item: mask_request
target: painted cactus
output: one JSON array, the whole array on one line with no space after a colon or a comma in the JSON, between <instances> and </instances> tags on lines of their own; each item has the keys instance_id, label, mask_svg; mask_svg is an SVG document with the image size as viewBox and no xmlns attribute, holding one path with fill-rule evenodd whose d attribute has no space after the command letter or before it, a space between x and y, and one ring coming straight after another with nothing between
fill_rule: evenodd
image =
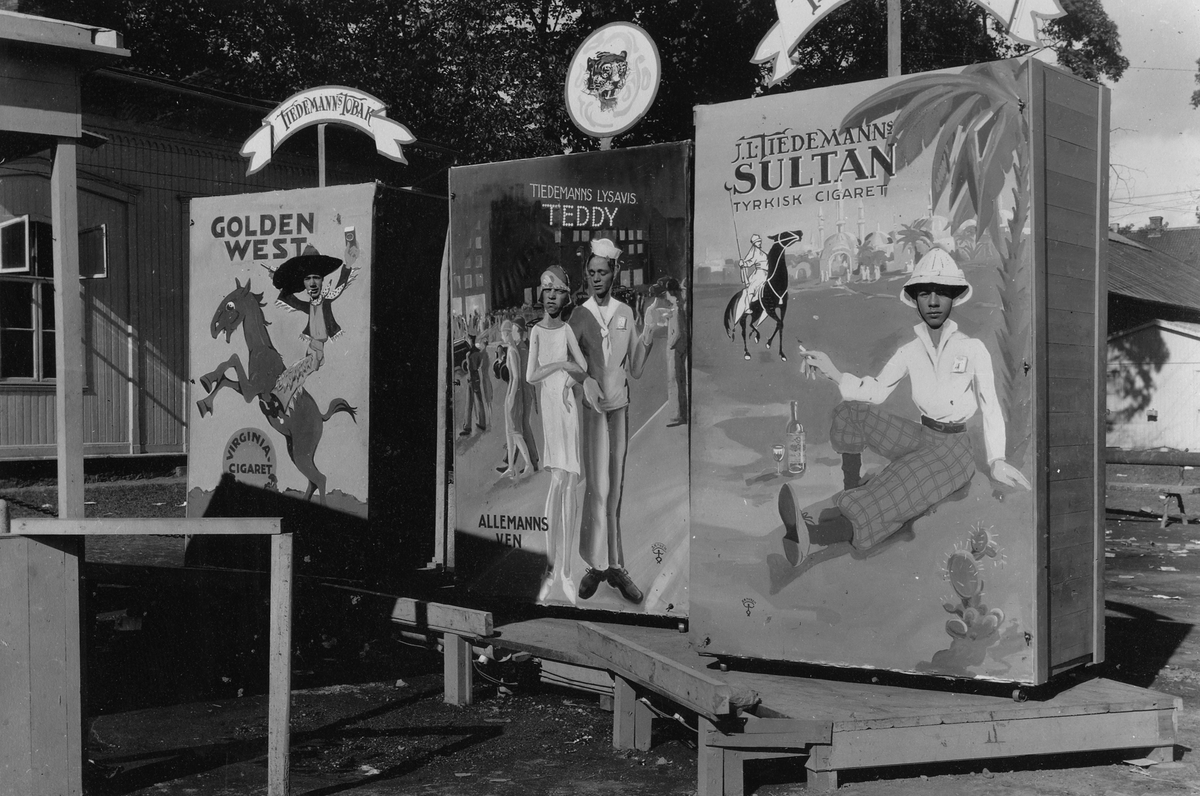
<instances>
[{"instance_id":1,"label":"painted cactus","mask_svg":"<svg viewBox=\"0 0 1200 796\"><path fill-rule=\"evenodd\" d=\"M959 599L959 603L945 602L943 606L947 612L957 615L946 622L946 632L953 637L974 639L988 636L997 631L1004 618L1003 612L999 609L990 609L981 601L984 583L978 562L986 555L996 557L996 547L988 532L981 527L975 527L969 536L967 549L957 550L949 555L946 562L946 577Z\"/></svg>"}]
</instances>

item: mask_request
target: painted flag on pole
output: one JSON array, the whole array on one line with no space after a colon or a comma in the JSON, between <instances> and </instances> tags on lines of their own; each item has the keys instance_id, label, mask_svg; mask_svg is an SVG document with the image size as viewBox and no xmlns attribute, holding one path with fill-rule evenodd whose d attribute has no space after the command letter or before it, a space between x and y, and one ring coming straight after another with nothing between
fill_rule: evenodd
<instances>
[{"instance_id":1,"label":"painted flag on pole","mask_svg":"<svg viewBox=\"0 0 1200 796\"><path fill-rule=\"evenodd\" d=\"M752 59L753 63L773 64L769 84L774 85L786 78L796 68L788 55L816 24L830 12L844 4L848 0L775 0L778 22L771 27L759 43ZM1041 29L1045 22L1065 14L1058 0L972 0L989 12L1004 26L1010 38L1022 43L1034 45L1041 43Z\"/></svg>"}]
</instances>

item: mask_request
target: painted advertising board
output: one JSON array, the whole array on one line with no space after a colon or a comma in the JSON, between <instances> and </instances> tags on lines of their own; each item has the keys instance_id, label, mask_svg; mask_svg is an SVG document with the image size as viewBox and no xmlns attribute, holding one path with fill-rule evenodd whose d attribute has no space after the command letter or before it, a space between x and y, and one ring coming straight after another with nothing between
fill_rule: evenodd
<instances>
[{"instance_id":1,"label":"painted advertising board","mask_svg":"<svg viewBox=\"0 0 1200 796\"><path fill-rule=\"evenodd\" d=\"M721 655L1028 682L1036 679L1038 645L1045 640L1038 607L1039 540L1035 519L1034 375L1042 360L1032 354L1034 186L1029 60L1014 60L697 108L693 380L691 632L699 650Z\"/></svg>"},{"instance_id":2,"label":"painted advertising board","mask_svg":"<svg viewBox=\"0 0 1200 796\"><path fill-rule=\"evenodd\" d=\"M688 338L687 277L690 263L689 180L690 144L682 143L472 166L451 169L451 335L453 342L454 481L457 570L476 592L508 595L524 601L615 611L683 615L688 607Z\"/></svg>"},{"instance_id":3,"label":"painted advertising board","mask_svg":"<svg viewBox=\"0 0 1200 796\"><path fill-rule=\"evenodd\" d=\"M365 519L367 515L371 294L374 185L355 185L193 199L191 205L189 326L191 403L189 421L188 516L203 516L214 491L223 477Z\"/></svg>"}]
</instances>

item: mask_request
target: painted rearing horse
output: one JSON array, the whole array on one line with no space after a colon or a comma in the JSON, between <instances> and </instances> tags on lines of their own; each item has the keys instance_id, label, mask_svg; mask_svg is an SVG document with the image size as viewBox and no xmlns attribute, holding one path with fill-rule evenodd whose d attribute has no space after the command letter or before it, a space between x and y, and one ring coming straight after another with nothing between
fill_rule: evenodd
<instances>
[{"instance_id":1,"label":"painted rearing horse","mask_svg":"<svg viewBox=\"0 0 1200 796\"><path fill-rule=\"evenodd\" d=\"M256 398L269 424L285 438L288 454L297 468L309 481L305 499L318 492L321 502L325 502L326 476L315 466L314 457L322 435L324 423L338 412L345 412L355 419L357 410L341 397L332 400L323 414L312 397L302 386L296 393L290 407L281 415L269 409L276 381L285 368L283 360L271 341L263 311L263 293L251 293L249 278L244 286L235 279L235 289L222 299L212 318L210 330L214 339L224 330L227 344L233 332L241 327L247 347L246 367L236 352L210 372L200 377L200 385L209 394L197 402L201 417L212 413L214 396L224 387L229 387L241 395L247 404ZM232 368L237 379L232 379L225 373Z\"/></svg>"},{"instance_id":2,"label":"painted rearing horse","mask_svg":"<svg viewBox=\"0 0 1200 796\"><path fill-rule=\"evenodd\" d=\"M734 326L740 323L743 339L744 359L751 359L746 336L750 333L756 343L760 340L759 325L768 316L775 321L775 329L766 344L768 350L777 336L779 341L779 355L782 361L788 360L783 349L783 330L788 302L789 277L785 257L786 249L803 238L802 231L785 231L768 237L773 243L767 253L768 273L760 297L751 303L745 313L737 317L737 309L742 295L749 287L744 288L731 298L724 315L724 328L730 339L734 340Z\"/></svg>"}]
</instances>

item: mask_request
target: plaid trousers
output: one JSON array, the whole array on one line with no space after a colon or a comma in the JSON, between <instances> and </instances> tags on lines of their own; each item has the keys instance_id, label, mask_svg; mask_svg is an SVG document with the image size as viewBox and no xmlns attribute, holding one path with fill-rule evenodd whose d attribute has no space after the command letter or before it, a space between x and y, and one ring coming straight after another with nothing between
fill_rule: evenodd
<instances>
[{"instance_id":1,"label":"plaid trousers","mask_svg":"<svg viewBox=\"0 0 1200 796\"><path fill-rule=\"evenodd\" d=\"M877 544L969 482L976 471L970 442L965 433L942 433L928 428L920 423L893 415L865 402L849 401L835 406L830 436L831 445L837 453L859 453L868 448L889 459L889 463L863 486L843 492L836 499L837 505L853 526L853 546L863 551Z\"/></svg>"}]
</instances>

